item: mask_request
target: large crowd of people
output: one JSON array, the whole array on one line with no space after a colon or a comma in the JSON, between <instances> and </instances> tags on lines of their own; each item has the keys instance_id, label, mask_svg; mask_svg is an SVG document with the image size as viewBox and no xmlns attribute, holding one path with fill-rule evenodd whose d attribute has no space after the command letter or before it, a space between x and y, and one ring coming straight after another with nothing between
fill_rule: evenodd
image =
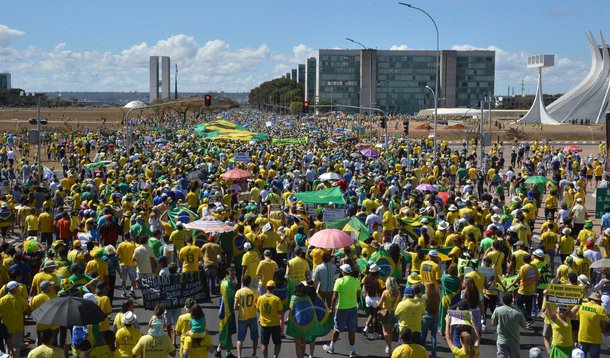
<instances>
[{"instance_id":1,"label":"large crowd of people","mask_svg":"<svg viewBox=\"0 0 610 358\"><path fill-rule=\"evenodd\" d=\"M239 109L218 114L220 118L274 138L303 138L292 142L204 140L190 128L138 128L129 151L122 131L94 130L66 135L53 133L43 147L45 169L41 171L26 138L5 131L0 141L0 229L2 237L0 275L0 347L8 356L17 357L29 350L28 357L208 357L244 357L261 355L314 357L319 346L328 354L341 353L356 357L356 348L369 340L382 340L387 357L440 357L438 347L443 340L454 357L478 357L484 333L496 332L497 357L520 357L520 338L525 329L539 336L539 345L529 351L531 357L601 357L610 313L610 264L592 265L610 257L610 206L598 222L586 207L596 189L609 186L604 171L606 148L602 143L587 155L548 142L496 142L486 148L482 159L476 140L454 144L430 138L405 139L395 135L379 142L367 133L360 138L355 130L360 123L343 114L324 115L303 119ZM140 303L140 278L171 275L200 271L205 301L220 299L218 310L204 310L203 303L183 296L184 308L156 306L147 325L139 322L135 310ZM66 327L39 324L29 329L31 313L51 299L69 296L93 301L105 314L107 319L91 325ZM351 247L317 248L309 242L313 235L330 227L342 229L354 239ZM581 297L569 303L547 300L549 285L580 286ZM339 189L342 202L303 202L296 193ZM232 230L214 234L187 228L194 217L226 223ZM206 316L219 314L219 336L209 334ZM236 168L250 173L242 179L224 180L222 174ZM340 353L336 343L346 332L349 351ZM287 339L294 341L295 351L286 353L281 344ZM235 160L236 153L248 152L246 159ZM366 316L365 326L359 325L358 316ZM122 307L115 315L112 304Z\"/></svg>"}]
</instances>

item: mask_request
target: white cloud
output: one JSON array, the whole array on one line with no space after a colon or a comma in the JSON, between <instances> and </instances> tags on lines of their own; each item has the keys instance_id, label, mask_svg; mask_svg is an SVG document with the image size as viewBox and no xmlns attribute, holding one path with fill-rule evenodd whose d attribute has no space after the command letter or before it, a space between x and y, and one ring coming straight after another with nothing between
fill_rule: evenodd
<instances>
[{"instance_id":1,"label":"white cloud","mask_svg":"<svg viewBox=\"0 0 610 358\"><path fill-rule=\"evenodd\" d=\"M2 69L13 73L13 85L33 91L148 91L148 58L152 55L171 56L173 81L174 63L179 65L179 92L199 92L212 90L225 91L247 91L263 82L283 75L316 54L316 50L305 44L297 44L287 51L273 51L265 42L251 47L235 48L219 38L199 44L194 36L183 34L176 34L152 43L140 42L114 52L101 50L83 51L72 51L69 43L59 42L50 51L34 46L18 49L11 47L11 40L23 37L26 33L0 24L0 61L3 65ZM496 46L481 48L468 44L454 45L453 50L473 50L480 49L496 51L496 94L505 94L508 85L515 87L517 93L523 78L528 93L534 93L537 76L536 71L526 67L528 52L508 52ZM580 81L588 72L588 64L557 56L555 67L545 70L544 77L545 92L565 92ZM390 47L391 51L412 49L407 44L397 44Z\"/></svg>"},{"instance_id":2,"label":"white cloud","mask_svg":"<svg viewBox=\"0 0 610 358\"><path fill-rule=\"evenodd\" d=\"M0 24L0 48L4 48L9 47L11 43L11 39L16 38L22 37L25 33L25 32L18 30L10 28L6 25Z\"/></svg>"},{"instance_id":3,"label":"white cloud","mask_svg":"<svg viewBox=\"0 0 610 358\"><path fill-rule=\"evenodd\" d=\"M399 45L393 45L388 49L391 50L401 50L399 51L411 50L412 48L405 44L401 44Z\"/></svg>"},{"instance_id":4,"label":"white cloud","mask_svg":"<svg viewBox=\"0 0 610 358\"><path fill-rule=\"evenodd\" d=\"M460 50L464 51L473 50L490 50L495 51L496 55L495 70L495 89L496 95L505 95L509 86L514 87L516 93L521 93L521 81L523 80L525 89L525 93L534 94L536 89L538 76L536 69L527 68L527 60L528 56L537 55L524 52L516 52L512 53L504 50L496 46L478 47L469 44L453 45L452 50ZM564 93L579 83L586 75L589 69L589 65L581 61L577 61L556 55L555 58L555 66L547 69L543 69L543 93Z\"/></svg>"}]
</instances>

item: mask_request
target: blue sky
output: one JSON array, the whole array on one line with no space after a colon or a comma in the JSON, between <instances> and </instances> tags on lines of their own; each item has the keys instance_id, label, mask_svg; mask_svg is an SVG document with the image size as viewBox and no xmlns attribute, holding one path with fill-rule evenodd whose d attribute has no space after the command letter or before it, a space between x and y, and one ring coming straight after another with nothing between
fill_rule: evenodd
<instances>
[{"instance_id":1,"label":"blue sky","mask_svg":"<svg viewBox=\"0 0 610 358\"><path fill-rule=\"evenodd\" d=\"M304 2L287 0L181 1L132 0L128 1L53 1L31 0L5 2L0 20L0 71L13 72L13 86L35 91L100 91L105 90L148 91L148 55L170 55L180 69L179 86L182 91L205 91L210 90L247 91L261 82L281 75L320 48L358 48L344 39L350 37L372 48L383 49L396 48L435 49L434 26L423 13L398 5L395 1L337 0L312 0ZM590 58L583 32L592 30L599 40L599 30L608 30L604 9L608 8L607 0L568 1L538 0L497 1L493 0L418 0L411 3L428 11L439 25L441 49L491 48L497 51L496 94L505 94L509 85L519 94L521 78L525 81L525 92L530 93L535 91L536 72L525 67L526 56L541 53L556 54L556 67L545 72L545 92L563 92L579 82L589 70Z\"/></svg>"}]
</instances>

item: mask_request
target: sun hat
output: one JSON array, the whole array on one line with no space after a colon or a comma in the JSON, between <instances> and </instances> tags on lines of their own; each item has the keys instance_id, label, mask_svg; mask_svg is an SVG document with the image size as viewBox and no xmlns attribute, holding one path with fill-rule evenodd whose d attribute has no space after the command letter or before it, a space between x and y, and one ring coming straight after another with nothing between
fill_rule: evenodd
<instances>
[{"instance_id":1,"label":"sun hat","mask_svg":"<svg viewBox=\"0 0 610 358\"><path fill-rule=\"evenodd\" d=\"M52 268L57 268L58 266L56 262L52 260L48 260L44 263L43 267L43 271L44 270Z\"/></svg>"},{"instance_id":2,"label":"sun hat","mask_svg":"<svg viewBox=\"0 0 610 358\"><path fill-rule=\"evenodd\" d=\"M562 231L562 234L566 235L570 235L572 233L571 229L566 227L566 229L565 227ZM610 231L609 231L609 235L610 233ZM606 229L608 230L610 229Z\"/></svg>"},{"instance_id":3,"label":"sun hat","mask_svg":"<svg viewBox=\"0 0 610 358\"><path fill-rule=\"evenodd\" d=\"M424 218L422 219L421 219L420 223L423 224L428 224L429 222L428 218Z\"/></svg>"},{"instance_id":4,"label":"sun hat","mask_svg":"<svg viewBox=\"0 0 610 358\"><path fill-rule=\"evenodd\" d=\"M571 264L575 261L574 260L572 256L568 256L567 258L566 256L565 263L567 264Z\"/></svg>"},{"instance_id":5,"label":"sun hat","mask_svg":"<svg viewBox=\"0 0 610 358\"><path fill-rule=\"evenodd\" d=\"M244 246L243 244L244 249L250 250L252 248L252 244L250 242L246 242L245 244L244 242Z\"/></svg>"},{"instance_id":6,"label":"sun hat","mask_svg":"<svg viewBox=\"0 0 610 358\"><path fill-rule=\"evenodd\" d=\"M601 297L598 292L594 292L590 294L588 298L589 300L600 301L601 301Z\"/></svg>"},{"instance_id":7,"label":"sun hat","mask_svg":"<svg viewBox=\"0 0 610 358\"><path fill-rule=\"evenodd\" d=\"M606 228L604 231L604 235L606 236L610 236L610 228Z\"/></svg>"},{"instance_id":8,"label":"sun hat","mask_svg":"<svg viewBox=\"0 0 610 358\"><path fill-rule=\"evenodd\" d=\"M544 258L544 251L540 249L536 249L533 253L533 255L540 258Z\"/></svg>"},{"instance_id":9,"label":"sun hat","mask_svg":"<svg viewBox=\"0 0 610 358\"><path fill-rule=\"evenodd\" d=\"M458 211L458 208L453 204L451 204L448 209L448 211L453 212Z\"/></svg>"},{"instance_id":10,"label":"sun hat","mask_svg":"<svg viewBox=\"0 0 610 358\"><path fill-rule=\"evenodd\" d=\"M407 278L408 283L412 285L415 284L421 283L421 279L420 275L416 272L412 272Z\"/></svg>"},{"instance_id":11,"label":"sun hat","mask_svg":"<svg viewBox=\"0 0 610 358\"><path fill-rule=\"evenodd\" d=\"M110 255L112 255L116 254L116 248L112 245L107 245L105 248L106 252Z\"/></svg>"},{"instance_id":12,"label":"sun hat","mask_svg":"<svg viewBox=\"0 0 610 358\"><path fill-rule=\"evenodd\" d=\"M428 253L429 256L432 257L438 257L439 255L437 250L430 250Z\"/></svg>"},{"instance_id":13,"label":"sun hat","mask_svg":"<svg viewBox=\"0 0 610 358\"><path fill-rule=\"evenodd\" d=\"M442 221L438 224L438 228L441 232L442 231L446 230L449 226L449 223L446 221Z\"/></svg>"},{"instance_id":14,"label":"sun hat","mask_svg":"<svg viewBox=\"0 0 610 358\"><path fill-rule=\"evenodd\" d=\"M267 280L266 287L276 287L276 285L275 281L271 280L269 280L268 282Z\"/></svg>"},{"instance_id":15,"label":"sun hat","mask_svg":"<svg viewBox=\"0 0 610 358\"><path fill-rule=\"evenodd\" d=\"M123 314L122 321L124 324L132 324L137 321L137 317L133 312L129 311Z\"/></svg>"},{"instance_id":16,"label":"sun hat","mask_svg":"<svg viewBox=\"0 0 610 358\"><path fill-rule=\"evenodd\" d=\"M584 226L585 227L593 227L593 223L592 220L586 220Z\"/></svg>"},{"instance_id":17,"label":"sun hat","mask_svg":"<svg viewBox=\"0 0 610 358\"><path fill-rule=\"evenodd\" d=\"M83 298L92 302L97 303L98 301L98 300L93 293L86 293L83 297Z\"/></svg>"},{"instance_id":18,"label":"sun hat","mask_svg":"<svg viewBox=\"0 0 610 358\"><path fill-rule=\"evenodd\" d=\"M585 356L585 352L578 348L576 348L572 350L572 354L571 357L574 358L585 358L586 354Z\"/></svg>"},{"instance_id":19,"label":"sun hat","mask_svg":"<svg viewBox=\"0 0 610 358\"><path fill-rule=\"evenodd\" d=\"M495 214L491 216L491 221L494 223L499 223L501 221L501 217L497 214Z\"/></svg>"},{"instance_id":20,"label":"sun hat","mask_svg":"<svg viewBox=\"0 0 610 358\"><path fill-rule=\"evenodd\" d=\"M369 272L374 273L375 273L379 272L380 268L377 264L374 263L369 266Z\"/></svg>"},{"instance_id":21,"label":"sun hat","mask_svg":"<svg viewBox=\"0 0 610 358\"><path fill-rule=\"evenodd\" d=\"M591 285L590 284L589 278L586 275L582 274L578 276L578 281L584 285L587 286Z\"/></svg>"},{"instance_id":22,"label":"sun hat","mask_svg":"<svg viewBox=\"0 0 610 358\"><path fill-rule=\"evenodd\" d=\"M16 281L11 281L6 284L6 289L7 291L11 291L17 288L17 287L21 284Z\"/></svg>"}]
</instances>

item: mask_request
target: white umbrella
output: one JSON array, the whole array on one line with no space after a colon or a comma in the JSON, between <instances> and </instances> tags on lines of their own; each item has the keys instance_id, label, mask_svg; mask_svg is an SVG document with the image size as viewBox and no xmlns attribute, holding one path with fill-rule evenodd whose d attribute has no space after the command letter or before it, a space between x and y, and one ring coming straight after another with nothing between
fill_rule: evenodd
<instances>
[{"instance_id":1,"label":"white umbrella","mask_svg":"<svg viewBox=\"0 0 610 358\"><path fill-rule=\"evenodd\" d=\"M322 181L339 180L343 178L338 174L333 172L326 172L319 176L318 179Z\"/></svg>"}]
</instances>

